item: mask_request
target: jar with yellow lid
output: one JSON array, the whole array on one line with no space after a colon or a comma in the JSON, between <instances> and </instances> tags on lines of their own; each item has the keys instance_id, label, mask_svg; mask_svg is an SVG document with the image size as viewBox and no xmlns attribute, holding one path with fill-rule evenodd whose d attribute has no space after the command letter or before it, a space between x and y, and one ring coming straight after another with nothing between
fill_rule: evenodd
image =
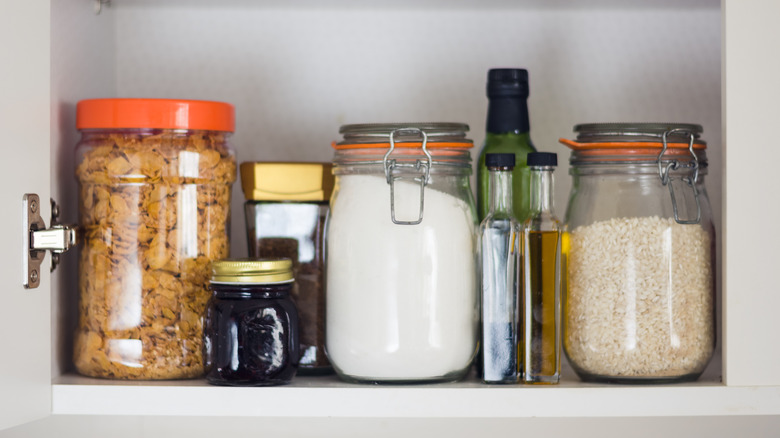
<instances>
[{"instance_id":1,"label":"jar with yellow lid","mask_svg":"<svg viewBox=\"0 0 780 438\"><path fill-rule=\"evenodd\" d=\"M328 163L290 162L246 162L241 164L242 187L247 200L245 206L249 255L252 258L290 258L296 280L292 287L292 298L300 315L300 357L299 374L323 374L333 372L325 354L325 291L324 228L329 209L328 205L333 187L332 165Z\"/></svg>"},{"instance_id":2,"label":"jar with yellow lid","mask_svg":"<svg viewBox=\"0 0 780 438\"><path fill-rule=\"evenodd\" d=\"M297 311L290 297L294 280L291 261L287 259L273 260L222 260L212 263L211 287L213 294L208 307L205 320L204 352L208 382L217 385L246 386L268 386L288 383L295 374L299 356Z\"/></svg>"}]
</instances>

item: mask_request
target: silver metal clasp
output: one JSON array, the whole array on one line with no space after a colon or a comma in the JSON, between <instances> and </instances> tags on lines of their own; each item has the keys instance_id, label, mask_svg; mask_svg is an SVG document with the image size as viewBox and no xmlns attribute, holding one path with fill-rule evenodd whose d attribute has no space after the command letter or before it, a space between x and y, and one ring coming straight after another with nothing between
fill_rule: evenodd
<instances>
[{"instance_id":1,"label":"silver metal clasp","mask_svg":"<svg viewBox=\"0 0 780 438\"><path fill-rule=\"evenodd\" d=\"M657 161L659 176L663 185L668 187L672 203L674 216L675 221L680 224L699 224L701 220L701 205L698 190L696 186L699 174L699 163L698 158L694 151L694 146L695 138L694 133L683 129L672 129L663 133L662 138L662 150L658 156ZM695 219L687 220L680 219L677 201L670 172L675 170L689 168L690 174L680 178L692 191L696 205L697 214ZM681 163L677 160L671 160L664 166L662 163L662 157L666 153L668 146L668 136L677 132L686 133L689 137L689 143L688 150L694 160Z\"/></svg>"},{"instance_id":2,"label":"silver metal clasp","mask_svg":"<svg viewBox=\"0 0 780 438\"><path fill-rule=\"evenodd\" d=\"M424 212L424 190L429 180L432 163L432 157L427 148L428 135L422 130L417 128L402 128L391 131L389 138L390 147L383 158L383 164L387 182L390 186L391 215L392 223L400 225L416 225L422 223ZM407 221L397 219L395 208L395 182L403 179L410 179L419 184L420 190L419 214L417 220ZM408 163L399 163L394 159L388 159L395 148L395 135L402 132L405 133L414 132L418 133L422 138L422 150L427 159L418 159L414 164ZM403 169L413 170L416 176L402 175L394 175L394 170Z\"/></svg>"},{"instance_id":3,"label":"silver metal clasp","mask_svg":"<svg viewBox=\"0 0 780 438\"><path fill-rule=\"evenodd\" d=\"M59 262L60 255L76 245L76 230L74 226L63 225L59 224L59 209L56 203L51 199L51 228L47 228L40 214L40 200L38 194L25 194L23 198L23 255L22 259L23 275L22 280L24 287L28 289L37 288L40 283L41 266L47 250L52 253L52 262L50 270L54 271Z\"/></svg>"}]
</instances>

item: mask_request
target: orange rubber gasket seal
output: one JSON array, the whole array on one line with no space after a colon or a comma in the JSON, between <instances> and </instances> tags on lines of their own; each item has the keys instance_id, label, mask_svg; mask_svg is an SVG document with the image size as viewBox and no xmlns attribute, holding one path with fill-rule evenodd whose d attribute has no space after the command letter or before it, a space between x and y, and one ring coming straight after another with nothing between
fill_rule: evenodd
<instances>
[{"instance_id":1,"label":"orange rubber gasket seal","mask_svg":"<svg viewBox=\"0 0 780 438\"><path fill-rule=\"evenodd\" d=\"M332 142L332 147L337 150L364 149L390 149L390 143L370 143L348 144L337 144L336 142ZM466 149L474 147L472 142L428 142L426 148L434 149L447 148L455 148ZM395 142L395 148L422 148L422 142Z\"/></svg>"},{"instance_id":2,"label":"orange rubber gasket seal","mask_svg":"<svg viewBox=\"0 0 780 438\"><path fill-rule=\"evenodd\" d=\"M585 151L596 152L593 150L605 150L604 153L614 153L618 150L622 149L627 151L624 153L632 153L629 151L643 149L647 150L658 149L663 149L663 143L659 142L612 142L590 143L581 143L560 137L559 142L564 145L576 151ZM680 149L689 150L689 143L667 143L667 150L672 149ZM693 149L698 150L702 150L706 149L706 144L694 143Z\"/></svg>"}]
</instances>

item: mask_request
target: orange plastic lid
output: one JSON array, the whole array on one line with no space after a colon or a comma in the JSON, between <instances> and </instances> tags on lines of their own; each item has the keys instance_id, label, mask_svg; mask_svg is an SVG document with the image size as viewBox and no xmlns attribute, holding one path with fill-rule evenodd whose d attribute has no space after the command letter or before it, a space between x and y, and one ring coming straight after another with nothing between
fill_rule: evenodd
<instances>
[{"instance_id":1,"label":"orange plastic lid","mask_svg":"<svg viewBox=\"0 0 780 438\"><path fill-rule=\"evenodd\" d=\"M235 113L233 105L223 102L191 100L164 99L120 98L81 100L77 105L77 118L76 125L77 129L147 128L164 129L201 130L235 132Z\"/></svg>"}]
</instances>

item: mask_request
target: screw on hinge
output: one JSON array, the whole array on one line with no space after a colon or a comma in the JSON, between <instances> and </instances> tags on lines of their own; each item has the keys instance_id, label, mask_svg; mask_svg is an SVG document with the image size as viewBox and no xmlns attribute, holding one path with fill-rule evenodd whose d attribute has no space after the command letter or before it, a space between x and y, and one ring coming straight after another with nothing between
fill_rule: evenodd
<instances>
[{"instance_id":1,"label":"screw on hinge","mask_svg":"<svg viewBox=\"0 0 780 438\"><path fill-rule=\"evenodd\" d=\"M54 271L57 267L61 261L60 254L55 253L51 253L52 260L50 270L50 272L54 272Z\"/></svg>"},{"instance_id":2,"label":"screw on hinge","mask_svg":"<svg viewBox=\"0 0 780 438\"><path fill-rule=\"evenodd\" d=\"M52 226L61 224L59 223L60 209L58 205L54 200L55 199L50 199L51 211L51 216L50 225Z\"/></svg>"},{"instance_id":3,"label":"screw on hinge","mask_svg":"<svg viewBox=\"0 0 780 438\"><path fill-rule=\"evenodd\" d=\"M111 3L111 0L95 0L94 6L95 14L98 15L101 13L104 5L108 7Z\"/></svg>"}]
</instances>

